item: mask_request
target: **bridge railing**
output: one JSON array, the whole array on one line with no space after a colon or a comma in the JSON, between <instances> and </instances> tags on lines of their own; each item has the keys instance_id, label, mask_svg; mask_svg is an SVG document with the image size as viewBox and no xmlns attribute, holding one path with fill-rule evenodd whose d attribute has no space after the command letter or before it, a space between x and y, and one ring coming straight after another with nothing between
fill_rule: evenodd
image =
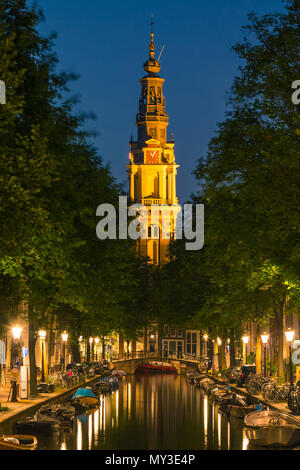
<instances>
[{"instance_id":1,"label":"bridge railing","mask_svg":"<svg viewBox=\"0 0 300 470\"><path fill-rule=\"evenodd\" d=\"M194 354L167 354L166 352L152 351L132 351L128 352L125 352L113 355L112 361L128 360L133 359L154 358L158 358L162 360L183 360L202 363L204 362L204 356L198 356Z\"/></svg>"}]
</instances>

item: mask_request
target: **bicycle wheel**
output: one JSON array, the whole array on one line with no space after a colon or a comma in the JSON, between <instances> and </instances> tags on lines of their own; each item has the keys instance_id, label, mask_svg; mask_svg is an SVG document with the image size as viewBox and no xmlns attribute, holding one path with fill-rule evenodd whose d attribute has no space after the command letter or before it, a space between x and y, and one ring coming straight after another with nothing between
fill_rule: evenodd
<instances>
[{"instance_id":1,"label":"bicycle wheel","mask_svg":"<svg viewBox=\"0 0 300 470\"><path fill-rule=\"evenodd\" d=\"M246 385L246 389L248 393L254 395L258 395L260 392L260 388L258 383L254 380L250 380Z\"/></svg>"},{"instance_id":2,"label":"bicycle wheel","mask_svg":"<svg viewBox=\"0 0 300 470\"><path fill-rule=\"evenodd\" d=\"M287 399L288 408L293 412L297 412L298 410L297 396L297 392L293 390L289 394L288 401Z\"/></svg>"},{"instance_id":3,"label":"bicycle wheel","mask_svg":"<svg viewBox=\"0 0 300 470\"><path fill-rule=\"evenodd\" d=\"M276 387L273 385L269 385L267 388L267 385L264 389L263 396L266 401L276 402L274 401L276 401L278 397L278 393Z\"/></svg>"}]
</instances>

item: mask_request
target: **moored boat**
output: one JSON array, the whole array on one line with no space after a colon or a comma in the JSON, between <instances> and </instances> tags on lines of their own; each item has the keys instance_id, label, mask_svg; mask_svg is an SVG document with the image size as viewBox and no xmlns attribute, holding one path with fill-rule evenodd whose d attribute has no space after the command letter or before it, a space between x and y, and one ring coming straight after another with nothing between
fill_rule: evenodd
<instances>
[{"instance_id":1,"label":"moored boat","mask_svg":"<svg viewBox=\"0 0 300 470\"><path fill-rule=\"evenodd\" d=\"M93 392L91 388L87 387L85 388L79 388L73 396L72 399L74 403L79 403L89 407L93 407L97 406L98 402L98 398L96 396Z\"/></svg>"},{"instance_id":2,"label":"moored boat","mask_svg":"<svg viewBox=\"0 0 300 470\"><path fill-rule=\"evenodd\" d=\"M112 376L118 378L120 380L125 379L127 375L125 371L116 369L114 369L111 373Z\"/></svg>"},{"instance_id":3,"label":"moored boat","mask_svg":"<svg viewBox=\"0 0 300 470\"><path fill-rule=\"evenodd\" d=\"M251 445L258 446L286 446L290 447L300 443L300 420L287 413L271 410L267 410L263 411L256 411L247 415L244 419L244 424L246 435Z\"/></svg>"},{"instance_id":4,"label":"moored boat","mask_svg":"<svg viewBox=\"0 0 300 470\"><path fill-rule=\"evenodd\" d=\"M38 444L37 438L34 436L28 435L17 434L13 435L6 435L0 436L0 450L34 450L37 448Z\"/></svg>"},{"instance_id":5,"label":"moored boat","mask_svg":"<svg viewBox=\"0 0 300 470\"><path fill-rule=\"evenodd\" d=\"M60 428L60 423L58 419L49 416L43 415L37 413L32 417L25 418L16 422L14 426L17 432L27 434L49 434L54 432L58 432Z\"/></svg>"},{"instance_id":6,"label":"moored boat","mask_svg":"<svg viewBox=\"0 0 300 470\"><path fill-rule=\"evenodd\" d=\"M234 392L229 392L226 394L224 394L219 397L218 402L220 406L220 411L227 415L229 417L240 418L244 418L248 414L256 410L256 405L252 399L245 396L239 395Z\"/></svg>"},{"instance_id":7,"label":"moored boat","mask_svg":"<svg viewBox=\"0 0 300 470\"><path fill-rule=\"evenodd\" d=\"M64 403L66 404L59 404L55 403L57 404L50 404L42 405L40 409L38 411L38 415L41 416L45 415L53 417L59 419L60 422L71 422L74 420L75 414L75 407L70 404Z\"/></svg>"},{"instance_id":8,"label":"moored boat","mask_svg":"<svg viewBox=\"0 0 300 470\"><path fill-rule=\"evenodd\" d=\"M228 390L227 389L223 387L217 386L218 387L211 388L209 391L209 395L210 400L216 402L216 403L220 403L222 399L222 397L228 394Z\"/></svg>"},{"instance_id":9,"label":"moored boat","mask_svg":"<svg viewBox=\"0 0 300 470\"><path fill-rule=\"evenodd\" d=\"M202 389L206 392L208 392L217 386L214 380L210 378L205 378L201 380L200 380L199 384L201 389Z\"/></svg>"},{"instance_id":10,"label":"moored boat","mask_svg":"<svg viewBox=\"0 0 300 470\"><path fill-rule=\"evenodd\" d=\"M106 393L110 392L111 388L108 382L102 380L94 384L93 385L92 389L95 394L99 394Z\"/></svg>"},{"instance_id":11,"label":"moored boat","mask_svg":"<svg viewBox=\"0 0 300 470\"><path fill-rule=\"evenodd\" d=\"M167 362L163 362L149 361L151 362L141 364L137 367L135 372L138 373L177 373L177 371L176 367L171 364Z\"/></svg>"}]
</instances>

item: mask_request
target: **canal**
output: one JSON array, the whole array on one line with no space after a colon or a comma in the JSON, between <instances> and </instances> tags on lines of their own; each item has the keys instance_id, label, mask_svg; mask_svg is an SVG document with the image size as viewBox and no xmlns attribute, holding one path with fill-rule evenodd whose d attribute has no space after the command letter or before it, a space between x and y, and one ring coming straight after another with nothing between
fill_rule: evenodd
<instances>
[{"instance_id":1,"label":"canal","mask_svg":"<svg viewBox=\"0 0 300 470\"><path fill-rule=\"evenodd\" d=\"M218 407L210 402L206 395L193 385L189 384L184 376L170 375L142 375L140 376L130 376L124 381L120 382L120 389L110 394L101 396L99 407L91 412L77 416L72 429L48 436L39 436L39 449L71 450L75 449L82 450L94 449L101 450L138 450L143 449L157 450L234 449L247 449L248 443L242 428L242 420L230 421L223 415L218 412ZM12 432L12 423L0 428L0 432Z\"/></svg>"}]
</instances>

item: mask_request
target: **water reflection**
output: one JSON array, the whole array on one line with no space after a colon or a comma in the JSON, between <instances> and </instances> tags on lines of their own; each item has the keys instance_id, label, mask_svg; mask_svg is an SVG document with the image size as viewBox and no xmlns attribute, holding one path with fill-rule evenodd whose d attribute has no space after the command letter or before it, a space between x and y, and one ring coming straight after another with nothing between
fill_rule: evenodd
<instances>
[{"instance_id":1,"label":"water reflection","mask_svg":"<svg viewBox=\"0 0 300 470\"><path fill-rule=\"evenodd\" d=\"M194 386L188 383L184 376L162 375L128 377L127 381L121 381L119 389L112 394L100 397L98 408L88 413L77 416L73 428L68 432L62 430L60 434L39 438L39 448L46 449L120 449L192 449L247 449L248 442L242 428L242 420L229 421L208 398L204 393Z\"/></svg>"}]
</instances>

